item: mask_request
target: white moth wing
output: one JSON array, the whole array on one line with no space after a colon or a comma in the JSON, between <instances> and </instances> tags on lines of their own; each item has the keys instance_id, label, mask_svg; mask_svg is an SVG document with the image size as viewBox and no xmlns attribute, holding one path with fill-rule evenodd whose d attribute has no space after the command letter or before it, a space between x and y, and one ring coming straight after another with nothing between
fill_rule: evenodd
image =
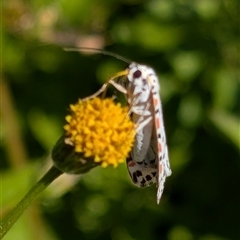
<instances>
[{"instance_id":1,"label":"white moth wing","mask_svg":"<svg viewBox=\"0 0 240 240\"><path fill-rule=\"evenodd\" d=\"M157 148L158 159L157 160L157 203L159 203L164 189L164 185L166 178L167 177L171 175L171 171L169 162L168 149L166 141L166 137L165 133L163 117L161 100L159 95L160 87L157 76L156 75L152 75L151 80L153 85L152 92L152 96L154 108L153 117L154 115L154 127L155 131L156 141L154 144Z\"/></svg>"}]
</instances>

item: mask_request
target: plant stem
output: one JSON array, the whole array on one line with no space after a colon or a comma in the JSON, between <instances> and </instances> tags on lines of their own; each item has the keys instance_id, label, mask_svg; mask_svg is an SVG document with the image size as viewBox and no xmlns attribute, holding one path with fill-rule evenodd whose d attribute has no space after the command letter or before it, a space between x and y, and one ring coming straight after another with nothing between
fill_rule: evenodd
<instances>
[{"instance_id":1,"label":"plant stem","mask_svg":"<svg viewBox=\"0 0 240 240\"><path fill-rule=\"evenodd\" d=\"M17 205L5 218L1 223L0 226L0 239L2 239L20 217L23 213L32 203L39 195L42 191L46 189L54 180L60 176L63 172L59 170L54 166L52 166L48 171L30 190Z\"/></svg>"}]
</instances>

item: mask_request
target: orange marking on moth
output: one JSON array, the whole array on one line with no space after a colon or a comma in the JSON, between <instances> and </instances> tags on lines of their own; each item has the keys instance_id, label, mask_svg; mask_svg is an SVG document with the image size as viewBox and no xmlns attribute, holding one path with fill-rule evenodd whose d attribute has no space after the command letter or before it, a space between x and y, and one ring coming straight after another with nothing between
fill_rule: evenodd
<instances>
[{"instance_id":1,"label":"orange marking on moth","mask_svg":"<svg viewBox=\"0 0 240 240\"><path fill-rule=\"evenodd\" d=\"M155 122L156 129L159 129L160 127L160 120L161 119L157 118L156 117Z\"/></svg>"},{"instance_id":2,"label":"orange marking on moth","mask_svg":"<svg viewBox=\"0 0 240 240\"><path fill-rule=\"evenodd\" d=\"M160 143L158 143L158 151L161 152L162 151L162 147Z\"/></svg>"},{"instance_id":3,"label":"orange marking on moth","mask_svg":"<svg viewBox=\"0 0 240 240\"><path fill-rule=\"evenodd\" d=\"M160 173L162 173L162 164L160 163L158 167L159 174Z\"/></svg>"},{"instance_id":4,"label":"orange marking on moth","mask_svg":"<svg viewBox=\"0 0 240 240\"><path fill-rule=\"evenodd\" d=\"M154 107L155 107L160 104L159 103L159 102L157 98L153 98Z\"/></svg>"}]
</instances>

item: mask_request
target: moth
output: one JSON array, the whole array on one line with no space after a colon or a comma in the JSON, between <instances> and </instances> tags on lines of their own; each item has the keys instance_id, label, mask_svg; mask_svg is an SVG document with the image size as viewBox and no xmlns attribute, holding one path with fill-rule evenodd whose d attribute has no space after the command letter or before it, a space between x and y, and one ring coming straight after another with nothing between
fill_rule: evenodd
<instances>
[{"instance_id":1,"label":"moth","mask_svg":"<svg viewBox=\"0 0 240 240\"><path fill-rule=\"evenodd\" d=\"M129 64L125 70L117 73L106 82L99 91L90 97L98 96L98 95L106 90L109 84L112 84L114 87L125 95L128 104L130 108L130 116L136 127L136 132L134 145L127 160L127 167L133 183L140 187L145 187L157 183L157 203L159 203L162 195L166 178L171 175L171 170L169 161L168 150L164 125L161 101L159 93L160 91L160 86L158 78L155 72L151 67L133 62L130 61L118 55L98 49L81 48L77 50L104 54L113 56L126 62ZM74 49L65 49L68 51L77 51ZM114 80L119 78L121 77L118 82Z\"/></svg>"}]
</instances>

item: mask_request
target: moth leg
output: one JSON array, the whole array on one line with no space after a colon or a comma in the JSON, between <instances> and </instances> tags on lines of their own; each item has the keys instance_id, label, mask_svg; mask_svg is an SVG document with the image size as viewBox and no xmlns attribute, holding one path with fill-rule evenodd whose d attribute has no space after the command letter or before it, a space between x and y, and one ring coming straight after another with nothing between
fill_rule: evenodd
<instances>
[{"instance_id":1,"label":"moth leg","mask_svg":"<svg viewBox=\"0 0 240 240\"><path fill-rule=\"evenodd\" d=\"M135 124L136 129L136 133L137 132L144 128L153 118L150 116L149 117L144 120L145 121L140 121Z\"/></svg>"},{"instance_id":2,"label":"moth leg","mask_svg":"<svg viewBox=\"0 0 240 240\"><path fill-rule=\"evenodd\" d=\"M105 98L106 93L108 88L110 84L114 86L116 89L124 94L128 93L127 92L126 89L119 84L114 81L114 79L118 77L127 75L128 74L128 70L124 70L119 72L114 75L105 83L103 85L97 92L83 99L85 101L96 97L102 94L102 98Z\"/></svg>"},{"instance_id":3,"label":"moth leg","mask_svg":"<svg viewBox=\"0 0 240 240\"><path fill-rule=\"evenodd\" d=\"M131 131L135 130L137 134L141 129L142 129L153 119L151 115L147 116L147 119L143 114L141 115L140 115L138 119L137 119L135 124L134 125L134 126L129 132L130 135ZM131 107L126 117L128 117L133 113L136 117L137 113L136 115L132 110L132 109ZM148 109L150 105L151 104L147 104L146 107L146 109Z\"/></svg>"},{"instance_id":4,"label":"moth leg","mask_svg":"<svg viewBox=\"0 0 240 240\"><path fill-rule=\"evenodd\" d=\"M106 92L109 85L110 84L116 88L116 89L124 94L128 93L127 92L126 89L119 84L114 81L114 79L115 79L122 76L126 76L127 75L129 71L126 69L124 70L119 72L114 75L108 80L106 84L107 84L106 87L103 92L103 96L101 97L105 98Z\"/></svg>"},{"instance_id":5,"label":"moth leg","mask_svg":"<svg viewBox=\"0 0 240 240\"><path fill-rule=\"evenodd\" d=\"M103 84L103 86L95 93L83 99L83 101L84 101L94 98L98 96L105 91L106 93L109 83L108 81L107 83Z\"/></svg>"}]
</instances>

